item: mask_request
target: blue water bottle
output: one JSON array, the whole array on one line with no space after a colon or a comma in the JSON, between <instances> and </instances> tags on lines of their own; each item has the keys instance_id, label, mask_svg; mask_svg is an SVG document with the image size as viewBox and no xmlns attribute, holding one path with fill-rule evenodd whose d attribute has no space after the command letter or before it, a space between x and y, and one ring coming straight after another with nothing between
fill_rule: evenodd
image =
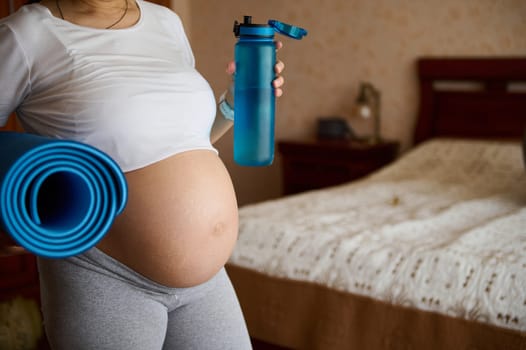
<instances>
[{"instance_id":1,"label":"blue water bottle","mask_svg":"<svg viewBox=\"0 0 526 350\"><path fill-rule=\"evenodd\" d=\"M234 161L240 165L247 166L266 166L272 163L274 155L274 137L275 97L272 83L275 78L276 50L274 39L275 32L300 40L308 32L304 29L273 20L269 20L267 24L253 24L251 16L244 16L244 23L234 22L234 33L238 40L235 46L235 58L236 68L235 79L234 112L235 117L234 126Z\"/></svg>"}]
</instances>

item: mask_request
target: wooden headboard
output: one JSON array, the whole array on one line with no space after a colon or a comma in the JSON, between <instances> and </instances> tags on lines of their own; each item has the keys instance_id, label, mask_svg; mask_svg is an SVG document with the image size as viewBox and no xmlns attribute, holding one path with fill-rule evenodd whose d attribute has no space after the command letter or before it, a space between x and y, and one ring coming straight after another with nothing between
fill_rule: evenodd
<instances>
[{"instance_id":1,"label":"wooden headboard","mask_svg":"<svg viewBox=\"0 0 526 350\"><path fill-rule=\"evenodd\" d=\"M432 137L496 138L502 139L521 138L526 126L526 58L420 58L417 63L420 99L419 114L414 136L414 143L416 144Z\"/></svg>"}]
</instances>

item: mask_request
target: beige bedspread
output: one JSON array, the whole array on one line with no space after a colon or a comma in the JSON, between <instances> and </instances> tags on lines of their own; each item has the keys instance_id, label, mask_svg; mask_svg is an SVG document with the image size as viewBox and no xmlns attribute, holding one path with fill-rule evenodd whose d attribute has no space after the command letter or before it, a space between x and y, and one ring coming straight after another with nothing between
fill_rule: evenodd
<instances>
[{"instance_id":1,"label":"beige bedspread","mask_svg":"<svg viewBox=\"0 0 526 350\"><path fill-rule=\"evenodd\" d=\"M390 166L361 181L243 207L240 211L240 238L228 265L243 271L252 270L265 276L322 286L344 294L360 295L390 305L408 307L522 332L526 332L526 177L519 143L442 139L426 142Z\"/></svg>"}]
</instances>

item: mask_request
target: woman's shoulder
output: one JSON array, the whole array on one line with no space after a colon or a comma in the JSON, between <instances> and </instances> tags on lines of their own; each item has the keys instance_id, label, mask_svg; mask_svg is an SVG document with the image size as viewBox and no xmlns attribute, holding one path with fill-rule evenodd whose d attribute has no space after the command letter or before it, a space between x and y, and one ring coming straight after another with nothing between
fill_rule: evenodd
<instances>
[{"instance_id":1,"label":"woman's shoulder","mask_svg":"<svg viewBox=\"0 0 526 350\"><path fill-rule=\"evenodd\" d=\"M34 32L38 30L38 26L45 22L44 20L51 15L46 7L38 4L28 4L30 5L25 5L12 14L4 18L0 19L0 25L9 27L12 30L18 32Z\"/></svg>"},{"instance_id":2,"label":"woman's shoulder","mask_svg":"<svg viewBox=\"0 0 526 350\"><path fill-rule=\"evenodd\" d=\"M143 0L136 0L139 5L144 16L145 22L157 27L160 27L163 32L168 33L178 38L185 36L185 30L181 19L177 13L170 8L147 1Z\"/></svg>"},{"instance_id":3,"label":"woman's shoulder","mask_svg":"<svg viewBox=\"0 0 526 350\"><path fill-rule=\"evenodd\" d=\"M140 4L141 10L148 14L156 17L161 19L181 21L180 20L179 16L171 9L165 6L160 5L149 1L141 0L135 0Z\"/></svg>"},{"instance_id":4,"label":"woman's shoulder","mask_svg":"<svg viewBox=\"0 0 526 350\"><path fill-rule=\"evenodd\" d=\"M169 14L174 12L169 8L165 6L157 4L153 2L144 0L136 0L136 2L140 5L141 9L150 12L152 12L167 15L171 15Z\"/></svg>"}]
</instances>

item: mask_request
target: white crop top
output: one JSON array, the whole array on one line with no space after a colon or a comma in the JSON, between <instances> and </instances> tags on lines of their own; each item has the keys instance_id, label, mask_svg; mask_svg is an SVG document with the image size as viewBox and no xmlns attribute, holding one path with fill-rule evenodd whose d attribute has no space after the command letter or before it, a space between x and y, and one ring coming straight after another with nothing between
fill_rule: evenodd
<instances>
[{"instance_id":1,"label":"white crop top","mask_svg":"<svg viewBox=\"0 0 526 350\"><path fill-rule=\"evenodd\" d=\"M53 16L47 8L39 4L25 5L14 14L0 21L0 125L5 125L9 114L15 110L25 131L55 138L75 140L89 144L105 152L119 164L123 171L138 169L174 154L188 150L201 149L215 150L210 142L210 132L216 111L215 98L209 85L194 67L194 58L179 17L167 8L144 1L137 0L142 15L137 24L127 29L109 30L95 29L76 25Z\"/></svg>"}]
</instances>

